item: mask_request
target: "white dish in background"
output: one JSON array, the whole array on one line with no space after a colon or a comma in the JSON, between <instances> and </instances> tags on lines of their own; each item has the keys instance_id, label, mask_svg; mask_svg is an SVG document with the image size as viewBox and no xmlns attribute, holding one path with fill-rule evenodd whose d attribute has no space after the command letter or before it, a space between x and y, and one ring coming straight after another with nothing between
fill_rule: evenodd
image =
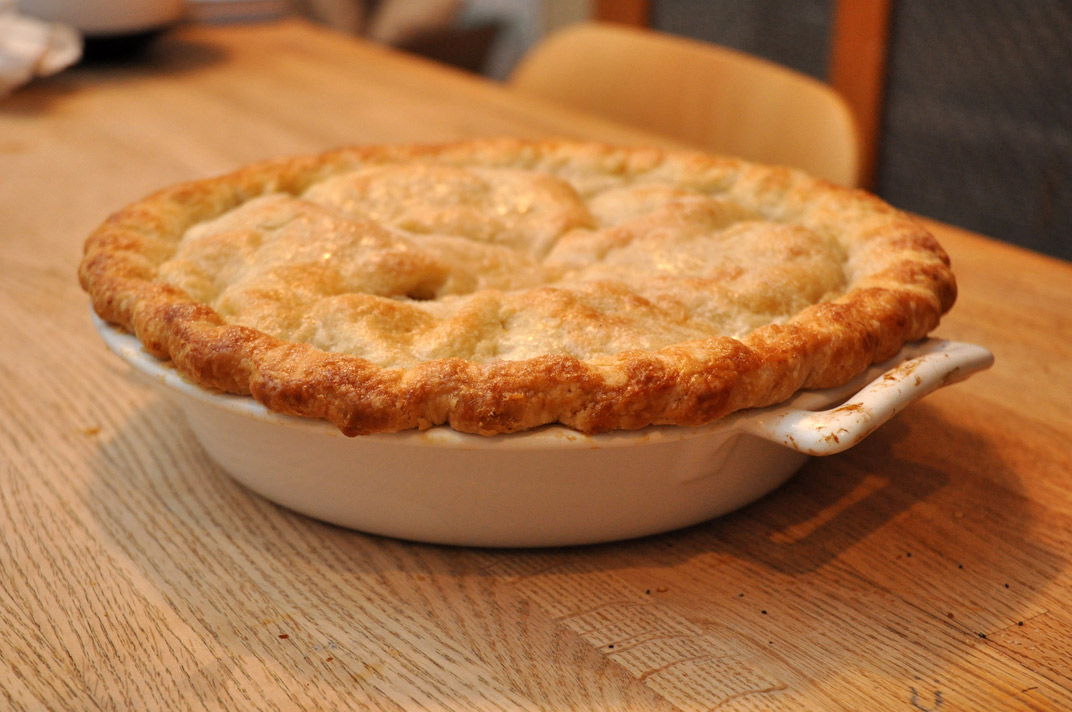
<instances>
[{"instance_id":1,"label":"white dish in background","mask_svg":"<svg viewBox=\"0 0 1072 712\"><path fill-rule=\"evenodd\" d=\"M85 36L119 35L145 32L162 29L173 24L182 18L186 10L185 0L18 0L19 9L27 15L72 26Z\"/></svg>"},{"instance_id":2,"label":"white dish in background","mask_svg":"<svg viewBox=\"0 0 1072 712\"><path fill-rule=\"evenodd\" d=\"M273 414L249 397L211 392L185 379L167 363L146 354L137 338L95 318L98 330L111 349L176 400L208 455L236 480L270 500L315 518L367 532L430 543L502 547L561 546L611 541L653 534L692 525L734 510L760 498L785 482L812 455L834 454L850 448L913 401L992 365L993 355L978 345L932 339L907 345L896 358L876 366L843 388L803 392L779 406L743 411L698 429L666 426L588 436L560 426L489 437L459 433L446 427L349 438L327 422Z\"/></svg>"},{"instance_id":3,"label":"white dish in background","mask_svg":"<svg viewBox=\"0 0 1072 712\"><path fill-rule=\"evenodd\" d=\"M287 0L187 0L188 16L195 22L219 23L238 22L257 22L282 18L294 11Z\"/></svg>"}]
</instances>

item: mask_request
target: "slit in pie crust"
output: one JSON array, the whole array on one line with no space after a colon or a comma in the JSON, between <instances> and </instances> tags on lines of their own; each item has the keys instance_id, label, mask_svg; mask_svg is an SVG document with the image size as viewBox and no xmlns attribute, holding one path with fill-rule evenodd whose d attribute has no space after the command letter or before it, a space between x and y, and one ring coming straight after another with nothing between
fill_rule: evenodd
<instances>
[{"instance_id":1,"label":"slit in pie crust","mask_svg":"<svg viewBox=\"0 0 1072 712\"><path fill-rule=\"evenodd\" d=\"M956 297L955 281L945 252L919 223L867 193L843 189L792 170L702 154L558 141L483 140L444 145L359 147L256 164L230 174L171 187L117 212L88 238L79 275L99 317L135 332L147 350L206 388L250 395L274 412L330 420L347 436L446 425L461 431L491 435L559 423L589 434L659 424L696 426L741 409L778 403L800 389L838 386L935 328Z\"/></svg>"}]
</instances>

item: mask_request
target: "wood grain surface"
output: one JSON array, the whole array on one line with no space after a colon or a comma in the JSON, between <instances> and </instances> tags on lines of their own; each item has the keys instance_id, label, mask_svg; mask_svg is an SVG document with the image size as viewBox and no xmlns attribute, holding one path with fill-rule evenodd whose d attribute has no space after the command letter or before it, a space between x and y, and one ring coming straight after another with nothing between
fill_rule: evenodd
<instances>
[{"instance_id":1,"label":"wood grain surface","mask_svg":"<svg viewBox=\"0 0 1072 712\"><path fill-rule=\"evenodd\" d=\"M75 276L83 238L110 211L172 181L218 173L267 156L315 151L346 143L437 140L482 135L560 135L652 144L656 139L511 94L498 86L297 23L181 29L169 35L140 63L75 69L23 89L0 103L0 704L9 710L391 710L1059 710L1072 708L1072 266L942 225L931 225L953 257L962 295L938 335L984 344L997 355L994 369L925 398L848 453L810 462L787 486L737 513L679 532L618 544L532 551L449 548L390 540L333 527L281 509L242 488L206 459L177 409L140 383L99 342Z\"/></svg>"}]
</instances>

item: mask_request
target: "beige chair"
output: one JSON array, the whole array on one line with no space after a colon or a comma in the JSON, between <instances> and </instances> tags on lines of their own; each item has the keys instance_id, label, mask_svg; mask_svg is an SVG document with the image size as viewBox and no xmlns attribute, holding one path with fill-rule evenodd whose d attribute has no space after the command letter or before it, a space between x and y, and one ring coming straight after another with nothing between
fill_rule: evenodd
<instances>
[{"instance_id":1,"label":"beige chair","mask_svg":"<svg viewBox=\"0 0 1072 712\"><path fill-rule=\"evenodd\" d=\"M587 21L556 32L528 52L508 80L514 88L715 152L760 162L793 166L845 186L858 186L860 174L860 153L857 129L847 103L828 85L782 66L726 48L635 27Z\"/></svg>"}]
</instances>

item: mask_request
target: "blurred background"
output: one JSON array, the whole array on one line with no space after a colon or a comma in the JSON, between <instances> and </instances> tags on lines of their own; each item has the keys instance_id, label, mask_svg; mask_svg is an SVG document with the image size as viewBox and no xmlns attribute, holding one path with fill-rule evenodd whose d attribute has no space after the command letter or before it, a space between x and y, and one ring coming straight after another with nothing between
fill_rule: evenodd
<instances>
[{"instance_id":1,"label":"blurred background","mask_svg":"<svg viewBox=\"0 0 1072 712\"><path fill-rule=\"evenodd\" d=\"M941 0L889 0L883 80L869 188L896 206L1065 259L1072 259L1072 0ZM346 0L296 0L289 7L310 16L499 79L506 77L516 60L546 32L590 16L598 4L589 0ZM646 24L655 29L727 46L765 57L825 81L830 79L832 41L838 3L833 0L651 0L645 4ZM622 13L632 3L617 3Z\"/></svg>"},{"instance_id":2,"label":"blurred background","mask_svg":"<svg viewBox=\"0 0 1072 712\"><path fill-rule=\"evenodd\" d=\"M871 188L887 201L905 209L1056 256L1072 260L1072 3L1067 0L941 0L890 0L884 88L877 128L875 164ZM827 81L835 3L825 0L656 0L651 4L652 24L662 30L735 47L787 65Z\"/></svg>"},{"instance_id":3,"label":"blurred background","mask_svg":"<svg viewBox=\"0 0 1072 712\"><path fill-rule=\"evenodd\" d=\"M256 22L297 14L344 32L377 41L496 80L506 79L521 56L543 37L561 27L593 17L606 17L741 50L779 63L842 88L846 71L866 76L875 95L867 98L869 149L864 186L901 208L1064 259L1072 259L1072 0L941 0L490 0L186 0L191 20L201 22ZM852 14L867 18L859 28L838 20ZM859 111L860 99L849 99Z\"/></svg>"}]
</instances>

